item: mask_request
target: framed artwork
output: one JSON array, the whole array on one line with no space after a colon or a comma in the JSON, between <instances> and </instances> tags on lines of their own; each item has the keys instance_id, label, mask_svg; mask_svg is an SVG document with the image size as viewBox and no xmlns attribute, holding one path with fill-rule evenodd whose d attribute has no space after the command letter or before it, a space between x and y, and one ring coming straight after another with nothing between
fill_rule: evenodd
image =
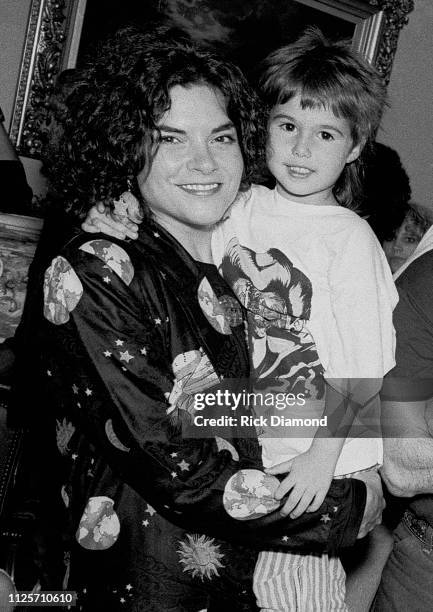
<instances>
[{"instance_id":1,"label":"framed artwork","mask_svg":"<svg viewBox=\"0 0 433 612\"><path fill-rule=\"evenodd\" d=\"M49 115L49 101L57 74L66 68L72 68L81 63L86 55L99 40L127 23L145 24L156 19L166 19L185 30L194 38L205 44L212 46L240 65L247 74L272 50L295 39L309 25L316 25L330 38L351 40L353 46L378 68L385 81L389 81L400 30L407 21L409 12L413 9L413 0L122 0L32 0L20 73L10 131L11 140L21 155L38 158L41 148L41 135Z\"/></svg>"},{"instance_id":2,"label":"framed artwork","mask_svg":"<svg viewBox=\"0 0 433 612\"><path fill-rule=\"evenodd\" d=\"M43 223L42 219L12 214L0 213L0 342L9 337L13 336L22 314L26 292L28 270L34 254Z\"/></svg>"}]
</instances>

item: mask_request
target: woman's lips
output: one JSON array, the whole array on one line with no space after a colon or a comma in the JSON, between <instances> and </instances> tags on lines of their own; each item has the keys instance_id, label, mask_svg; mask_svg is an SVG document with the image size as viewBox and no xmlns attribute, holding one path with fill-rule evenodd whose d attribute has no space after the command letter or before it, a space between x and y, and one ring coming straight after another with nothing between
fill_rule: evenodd
<instances>
[{"instance_id":1,"label":"woman's lips","mask_svg":"<svg viewBox=\"0 0 433 612\"><path fill-rule=\"evenodd\" d=\"M208 183L204 184L196 183L191 183L189 184L179 184L178 187L189 194L201 196L207 196L212 195L218 191L221 187L222 183Z\"/></svg>"}]
</instances>

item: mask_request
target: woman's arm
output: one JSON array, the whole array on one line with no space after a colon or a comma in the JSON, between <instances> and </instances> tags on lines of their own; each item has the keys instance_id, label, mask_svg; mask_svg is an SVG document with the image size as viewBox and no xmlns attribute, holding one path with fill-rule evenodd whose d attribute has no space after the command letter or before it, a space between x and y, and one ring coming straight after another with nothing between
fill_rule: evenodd
<instances>
[{"instance_id":1,"label":"woman's arm","mask_svg":"<svg viewBox=\"0 0 433 612\"><path fill-rule=\"evenodd\" d=\"M382 402L382 417L384 424L384 463L381 472L384 481L391 494L400 497L410 497L420 494L433 494L433 438L429 430L427 421L429 408L429 403L424 401L403 402L391 401Z\"/></svg>"}]
</instances>

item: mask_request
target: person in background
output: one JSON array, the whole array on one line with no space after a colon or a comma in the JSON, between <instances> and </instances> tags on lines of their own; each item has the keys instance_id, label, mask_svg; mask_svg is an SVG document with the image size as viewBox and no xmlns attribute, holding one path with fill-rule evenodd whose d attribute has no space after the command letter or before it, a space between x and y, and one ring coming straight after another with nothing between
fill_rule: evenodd
<instances>
[{"instance_id":1,"label":"person in background","mask_svg":"<svg viewBox=\"0 0 433 612\"><path fill-rule=\"evenodd\" d=\"M260 106L239 70L164 29L143 33L129 28L110 39L93 61L79 70L58 118L60 127L45 167L61 206L82 218L99 201L144 218L136 241L127 243L82 234L72 238L54 257L45 271L44 299L35 305L42 314L31 331L40 347L32 364L38 374L43 410L35 410L58 449L48 481L63 508L46 507L46 516L55 524L60 523L66 547L63 587L78 591L78 604L88 612L96 609L141 611L255 610L250 584L258 549L331 550L351 544L377 524L382 507L377 474L333 481L325 500L318 510L298 519L287 517L286 497L276 500L269 489L264 509L263 495L254 502L254 486L243 501L243 483L280 485L265 474L257 438L184 438L182 429L194 415L194 394L213 389L221 380L248 377L249 369L244 333L244 312L211 262L211 233L239 192L249 188L263 140ZM240 511L244 520L235 520Z\"/></svg>"},{"instance_id":2,"label":"person in background","mask_svg":"<svg viewBox=\"0 0 433 612\"><path fill-rule=\"evenodd\" d=\"M384 240L382 245L390 266L392 272L396 273L414 252L423 237L433 222L433 215L425 208L410 202L406 214L401 225L396 229L393 237L389 240Z\"/></svg>"},{"instance_id":3,"label":"person in background","mask_svg":"<svg viewBox=\"0 0 433 612\"><path fill-rule=\"evenodd\" d=\"M364 160L362 175L362 192L359 204L359 214L367 220L382 245L385 240L392 240L397 229L401 225L408 210L408 206L411 196L411 189L408 175L397 152L390 147L378 142L374 142Z\"/></svg>"},{"instance_id":4,"label":"person in background","mask_svg":"<svg viewBox=\"0 0 433 612\"><path fill-rule=\"evenodd\" d=\"M394 277L399 295L399 301L394 313L394 322L397 338L396 365L386 378L382 394L382 412L384 443L384 463L381 473L388 490L396 499L390 508L388 520L394 523L394 546L384 570L374 608L375 612L405 612L409 610L420 612L430 612L433 608L433 332L433 226L430 225L412 254L395 273Z\"/></svg>"}]
</instances>

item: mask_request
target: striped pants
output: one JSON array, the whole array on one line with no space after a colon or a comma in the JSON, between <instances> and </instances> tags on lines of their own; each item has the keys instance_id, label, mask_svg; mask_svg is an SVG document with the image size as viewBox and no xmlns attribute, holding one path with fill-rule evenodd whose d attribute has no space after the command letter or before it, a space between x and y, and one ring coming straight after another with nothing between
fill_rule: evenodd
<instances>
[{"instance_id":1,"label":"striped pants","mask_svg":"<svg viewBox=\"0 0 433 612\"><path fill-rule=\"evenodd\" d=\"M330 557L326 555L302 555L268 551L260 553L255 569L254 578L254 590L258 607L264 612L348 612L345 603L345 572L338 557Z\"/></svg>"}]
</instances>

